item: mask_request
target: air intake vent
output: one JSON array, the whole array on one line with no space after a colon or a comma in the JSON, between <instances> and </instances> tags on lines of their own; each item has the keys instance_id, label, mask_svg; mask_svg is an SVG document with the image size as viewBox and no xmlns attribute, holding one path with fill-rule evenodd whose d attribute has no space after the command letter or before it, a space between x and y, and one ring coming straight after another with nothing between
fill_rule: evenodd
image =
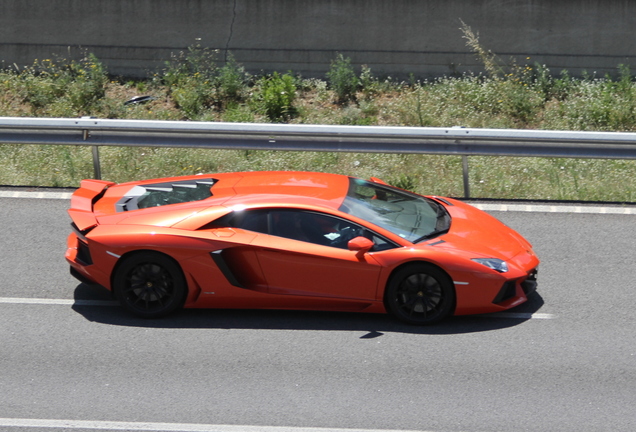
<instances>
[{"instance_id":1,"label":"air intake vent","mask_svg":"<svg viewBox=\"0 0 636 432\"><path fill-rule=\"evenodd\" d=\"M79 262L84 265L92 265L93 263L89 249L88 245L79 239L78 244L76 259Z\"/></svg>"},{"instance_id":2,"label":"air intake vent","mask_svg":"<svg viewBox=\"0 0 636 432\"><path fill-rule=\"evenodd\" d=\"M125 196L119 200L116 206L118 212L136 210L146 208L203 200L212 196L211 188L218 180L211 178L202 178L180 181L151 184L135 187Z\"/></svg>"},{"instance_id":3,"label":"air intake vent","mask_svg":"<svg viewBox=\"0 0 636 432\"><path fill-rule=\"evenodd\" d=\"M516 294L516 281L509 281L504 284L499 292L493 301L493 303L497 304L509 299L513 298Z\"/></svg>"}]
</instances>

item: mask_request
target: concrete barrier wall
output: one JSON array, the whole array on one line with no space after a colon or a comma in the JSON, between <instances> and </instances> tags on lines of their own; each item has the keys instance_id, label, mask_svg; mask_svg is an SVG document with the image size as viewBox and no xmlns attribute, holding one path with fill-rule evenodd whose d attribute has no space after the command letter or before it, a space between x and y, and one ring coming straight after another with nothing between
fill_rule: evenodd
<instances>
[{"instance_id":1,"label":"concrete barrier wall","mask_svg":"<svg viewBox=\"0 0 636 432\"><path fill-rule=\"evenodd\" d=\"M95 53L113 74L140 77L160 68L172 53L177 53L196 43L219 50L221 61L229 50L251 73L292 70L305 76L323 77L338 52L350 57L355 65L367 64L375 75L431 77L471 71L480 72L481 64L467 47L461 28L461 20L479 33L481 44L504 59L515 58L520 64L537 62L547 65L555 74L566 68L575 76L585 71L598 74L615 73L619 64L636 65L636 38L632 35L636 22L636 2L631 0L95 0L1 0L0 5L0 59L5 67L30 65L34 60L53 57L77 58L83 50Z\"/></svg>"}]
</instances>

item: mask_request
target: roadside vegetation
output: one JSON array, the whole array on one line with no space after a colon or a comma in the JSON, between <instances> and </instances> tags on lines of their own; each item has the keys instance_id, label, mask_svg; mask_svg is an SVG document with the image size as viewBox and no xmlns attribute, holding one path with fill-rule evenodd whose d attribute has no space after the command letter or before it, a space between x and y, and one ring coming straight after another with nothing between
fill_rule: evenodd
<instances>
[{"instance_id":1,"label":"roadside vegetation","mask_svg":"<svg viewBox=\"0 0 636 432\"><path fill-rule=\"evenodd\" d=\"M483 63L485 73L404 81L375 76L370 68L354 69L349 58L337 53L324 79L306 79L291 72L251 75L232 57L221 63L216 51L195 45L168 60L163 69L142 80L128 80L110 76L101 61L89 53L82 60L40 59L27 69L8 68L0 71L0 116L59 117L93 116L99 118L244 122L273 122L349 125L381 125L617 131L636 131L636 84L628 66L618 65L616 75L599 77L591 73L574 79L565 71L556 72L527 58L523 65L503 61L483 47L469 26L462 29L467 44ZM428 194L463 196L461 157L448 156L261 151L182 150L159 148L100 148L103 178L119 182L136 179L207 172L251 170L311 170L379 177L402 188ZM636 202L636 162L621 160L586 160L543 158L470 157L471 196L488 198L607 201ZM0 185L76 186L82 178L92 177L91 148L0 144ZM134 96L148 96L142 103L129 102Z\"/></svg>"}]
</instances>

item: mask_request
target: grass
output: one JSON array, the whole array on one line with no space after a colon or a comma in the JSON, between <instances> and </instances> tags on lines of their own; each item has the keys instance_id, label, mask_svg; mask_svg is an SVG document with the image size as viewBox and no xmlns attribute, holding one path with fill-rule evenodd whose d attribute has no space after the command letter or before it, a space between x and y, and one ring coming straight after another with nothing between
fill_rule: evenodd
<instances>
[{"instance_id":1,"label":"grass","mask_svg":"<svg viewBox=\"0 0 636 432\"><path fill-rule=\"evenodd\" d=\"M196 46L167 60L165 68L143 80L126 80L109 76L104 66L92 54L79 61L51 60L36 61L31 68L0 70L0 116L61 117L94 116L100 118L370 125L447 126L571 130L636 131L636 87L629 68L620 65L615 76L571 78L565 70L555 76L546 66L530 63L520 66L502 63L495 55L481 48L476 35L464 27L466 42L485 63L486 74L442 77L426 81L411 80L407 82L375 77L366 65L357 75L348 59L338 55L325 79L304 79L292 72L252 77L233 58L219 67L214 51ZM136 179L208 172L252 170L312 170L381 178L393 184L422 193L463 197L462 157L448 156L262 151L105 147L100 149L103 179L121 182ZM471 197L489 198L636 202L636 161L541 158L469 157ZM0 144L0 185L76 186L82 178L93 177L90 147L18 145ZM124 104L138 94L154 97L145 104Z\"/></svg>"}]
</instances>

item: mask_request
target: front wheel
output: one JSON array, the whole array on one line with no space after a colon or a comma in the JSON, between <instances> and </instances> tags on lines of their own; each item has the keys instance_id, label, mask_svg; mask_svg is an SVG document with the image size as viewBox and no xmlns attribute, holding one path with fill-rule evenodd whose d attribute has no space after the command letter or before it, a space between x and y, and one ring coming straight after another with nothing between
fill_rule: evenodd
<instances>
[{"instance_id":1,"label":"front wheel","mask_svg":"<svg viewBox=\"0 0 636 432\"><path fill-rule=\"evenodd\" d=\"M153 252L142 252L134 255L126 259L117 269L113 281L113 288L115 295L123 307L134 314L144 318L157 318L167 315L183 305L187 292L186 282L180 267L171 259L165 255Z\"/></svg>"},{"instance_id":2,"label":"front wheel","mask_svg":"<svg viewBox=\"0 0 636 432\"><path fill-rule=\"evenodd\" d=\"M385 294L385 302L387 310L398 319L409 324L420 325L426 325L436 323L447 317L453 310L455 302L455 290L452 282L446 273L434 266L423 263L418 263L403 268L397 271L388 282Z\"/></svg>"}]
</instances>

